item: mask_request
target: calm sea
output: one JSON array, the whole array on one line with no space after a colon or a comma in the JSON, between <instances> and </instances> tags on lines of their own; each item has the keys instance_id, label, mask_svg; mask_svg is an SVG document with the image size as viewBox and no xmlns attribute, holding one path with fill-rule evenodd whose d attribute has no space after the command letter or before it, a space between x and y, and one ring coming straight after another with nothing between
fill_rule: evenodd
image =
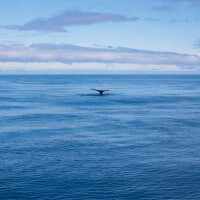
<instances>
[{"instance_id":1,"label":"calm sea","mask_svg":"<svg viewBox=\"0 0 200 200\"><path fill-rule=\"evenodd\" d=\"M200 200L200 75L194 75L51 75L1 75L0 80L0 200L7 200L130 200L186 200ZM90 88L105 89L111 90L101 96Z\"/></svg>"}]
</instances>

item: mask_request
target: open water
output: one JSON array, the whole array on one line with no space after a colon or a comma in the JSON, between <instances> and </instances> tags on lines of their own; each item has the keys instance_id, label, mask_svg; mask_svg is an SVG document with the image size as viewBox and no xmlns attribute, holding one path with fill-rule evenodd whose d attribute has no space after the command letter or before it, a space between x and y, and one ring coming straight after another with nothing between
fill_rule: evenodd
<instances>
[{"instance_id":1,"label":"open water","mask_svg":"<svg viewBox=\"0 0 200 200\"><path fill-rule=\"evenodd\" d=\"M195 75L0 75L0 200L123 200L185 200L200 200L200 75ZM101 96L90 88L105 89L111 90Z\"/></svg>"}]
</instances>

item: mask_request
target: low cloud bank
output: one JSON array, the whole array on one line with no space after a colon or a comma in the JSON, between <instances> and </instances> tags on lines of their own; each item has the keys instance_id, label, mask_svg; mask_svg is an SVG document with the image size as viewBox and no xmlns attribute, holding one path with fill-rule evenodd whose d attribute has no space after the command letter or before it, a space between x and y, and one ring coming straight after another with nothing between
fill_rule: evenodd
<instances>
[{"instance_id":1,"label":"low cloud bank","mask_svg":"<svg viewBox=\"0 0 200 200\"><path fill-rule=\"evenodd\" d=\"M72 63L85 63L89 62L104 63L138 64L151 65L149 64L158 65L175 65L181 67L200 67L200 56L196 55L183 54L179 53L171 52L163 52L157 51L141 50L129 48L120 47L112 48L114 47L105 48L85 47L76 45L60 44L34 44L29 46L14 44L16 45L0 45L0 62L49 62Z\"/></svg>"}]
</instances>

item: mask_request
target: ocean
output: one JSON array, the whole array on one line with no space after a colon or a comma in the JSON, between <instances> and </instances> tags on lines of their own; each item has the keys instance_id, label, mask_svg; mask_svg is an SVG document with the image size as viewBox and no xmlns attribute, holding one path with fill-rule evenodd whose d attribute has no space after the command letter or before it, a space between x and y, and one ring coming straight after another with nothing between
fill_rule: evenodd
<instances>
[{"instance_id":1,"label":"ocean","mask_svg":"<svg viewBox=\"0 0 200 200\"><path fill-rule=\"evenodd\" d=\"M200 200L200 75L0 75L0 200L7 200L133 200ZM101 96L90 88L111 90Z\"/></svg>"}]
</instances>

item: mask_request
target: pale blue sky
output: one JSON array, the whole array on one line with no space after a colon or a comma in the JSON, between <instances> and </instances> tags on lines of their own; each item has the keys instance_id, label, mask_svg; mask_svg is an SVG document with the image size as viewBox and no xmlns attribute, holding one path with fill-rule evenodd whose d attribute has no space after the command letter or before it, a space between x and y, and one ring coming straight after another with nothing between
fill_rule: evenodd
<instances>
[{"instance_id":1,"label":"pale blue sky","mask_svg":"<svg viewBox=\"0 0 200 200\"><path fill-rule=\"evenodd\" d=\"M81 73L85 70L116 71L142 71L146 72L165 71L191 72L198 73L200 66L200 53L199 49L200 45L200 0L108 0L104 1L100 0L14 0L0 0L0 73L14 71L25 72L38 71L48 72L53 71L67 71L74 70ZM44 49L44 42L46 45Z\"/></svg>"}]
</instances>

